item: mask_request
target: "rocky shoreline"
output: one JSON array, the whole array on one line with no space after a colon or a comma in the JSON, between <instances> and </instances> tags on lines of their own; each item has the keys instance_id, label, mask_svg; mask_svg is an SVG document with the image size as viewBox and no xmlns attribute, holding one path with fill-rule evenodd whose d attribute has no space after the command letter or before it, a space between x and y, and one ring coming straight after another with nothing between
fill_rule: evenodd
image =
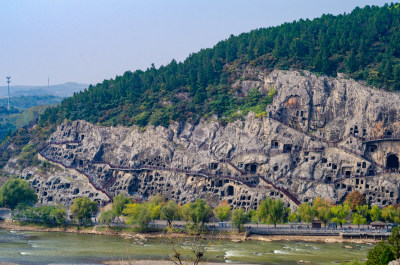
<instances>
[{"instance_id":1,"label":"rocky shoreline","mask_svg":"<svg viewBox=\"0 0 400 265\"><path fill-rule=\"evenodd\" d=\"M41 227L33 225L21 225L15 222L9 221L2 221L0 224L0 229L20 231L52 232L58 232L101 235L118 236L128 239L136 240L161 239L165 238L165 234L162 232L140 233L113 230L106 227L99 229L99 227L77 229L76 227ZM343 238L340 236L307 236L273 235L269 236L263 235L254 235L246 236L245 233L232 232L230 233L207 234L206 237L211 240L228 240L239 243L243 241L252 240L268 242L279 241L300 241L309 242L332 243L346 243L369 244L375 244L381 240L367 239L357 239ZM172 233L170 237L186 237L187 235L180 233Z\"/></svg>"}]
</instances>

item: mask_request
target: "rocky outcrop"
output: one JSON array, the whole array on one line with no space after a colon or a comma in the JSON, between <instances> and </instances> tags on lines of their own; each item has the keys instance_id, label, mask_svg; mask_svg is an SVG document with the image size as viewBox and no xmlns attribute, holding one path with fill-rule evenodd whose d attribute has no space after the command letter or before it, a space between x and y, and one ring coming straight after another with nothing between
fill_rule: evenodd
<instances>
[{"instance_id":1,"label":"rocky outcrop","mask_svg":"<svg viewBox=\"0 0 400 265\"><path fill-rule=\"evenodd\" d=\"M252 80L242 78L234 84L238 96L244 95L252 88L258 88L263 95L276 90L273 102L267 108L266 115L249 114L244 119L223 125L215 119L201 120L198 124L174 123L169 128L148 126L145 130L135 127L102 127L83 121L67 122L58 127L41 151L42 158L71 170L76 169L83 179L87 179L88 187L85 191L103 201L121 192L142 200L159 193L182 203L202 197L215 205L222 200L226 200L235 207L253 208L265 197L283 198L290 204L309 201L319 196L340 202L350 191L357 189L373 204L383 206L399 202L398 173L387 173L387 168L394 172L399 168L400 144L399 118L400 108L400 95L370 88L341 76L334 78L314 75L308 72L286 71L275 71L268 73L251 69L245 69L251 72ZM38 189L45 202L50 195L55 202L74 196L74 192L63 195L58 199L43 190ZM64 186L72 172L61 172L59 176ZM38 182L31 181L34 187L46 183L35 178ZM26 178L27 172L18 172ZM73 190L72 183L68 190Z\"/></svg>"}]
</instances>

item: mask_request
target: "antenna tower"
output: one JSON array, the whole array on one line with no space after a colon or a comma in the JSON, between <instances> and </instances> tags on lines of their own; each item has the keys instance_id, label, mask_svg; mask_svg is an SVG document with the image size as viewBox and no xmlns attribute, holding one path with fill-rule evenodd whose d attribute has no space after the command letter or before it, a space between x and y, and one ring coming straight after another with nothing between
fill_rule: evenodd
<instances>
[{"instance_id":1,"label":"antenna tower","mask_svg":"<svg viewBox=\"0 0 400 265\"><path fill-rule=\"evenodd\" d=\"M7 77L8 89L8 112L10 109L10 92L9 85L11 81L10 82L11 76L7 76L6 79Z\"/></svg>"}]
</instances>

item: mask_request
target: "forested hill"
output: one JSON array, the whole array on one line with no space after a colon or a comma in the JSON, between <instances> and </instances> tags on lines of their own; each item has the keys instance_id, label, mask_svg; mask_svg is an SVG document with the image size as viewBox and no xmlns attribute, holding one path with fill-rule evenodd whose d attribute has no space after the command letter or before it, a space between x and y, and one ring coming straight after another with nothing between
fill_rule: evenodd
<instances>
[{"instance_id":1,"label":"forested hill","mask_svg":"<svg viewBox=\"0 0 400 265\"><path fill-rule=\"evenodd\" d=\"M216 114L220 117L233 117L238 109L245 113L251 110L257 112L262 111L271 99L272 95L264 97L256 91L252 91L245 97L237 97L230 83L239 77L236 72L243 65L265 69L304 69L333 76L338 72L343 72L356 79L364 80L372 85L390 90L400 90L400 4L390 4L382 7L370 6L355 9L349 14L334 16L329 14L313 20L301 20L275 27L260 29L234 36L210 48L191 55L183 62L178 63L174 61L157 69L153 66L145 71L127 72L123 75L96 85L63 101L60 107L49 109L41 119L42 124L52 124L65 118L73 120L81 119L106 125L138 125L143 126L150 124L167 126L172 120L186 120L194 122L199 118Z\"/></svg>"}]
</instances>

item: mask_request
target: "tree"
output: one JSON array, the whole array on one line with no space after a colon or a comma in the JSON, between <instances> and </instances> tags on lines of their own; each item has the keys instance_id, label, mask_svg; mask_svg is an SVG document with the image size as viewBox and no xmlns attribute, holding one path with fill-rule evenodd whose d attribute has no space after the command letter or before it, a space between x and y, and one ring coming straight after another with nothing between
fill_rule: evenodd
<instances>
[{"instance_id":1,"label":"tree","mask_svg":"<svg viewBox=\"0 0 400 265\"><path fill-rule=\"evenodd\" d=\"M249 209L248 215L251 220L251 222L255 223L256 225L257 223L257 227L261 220L259 213L260 212L253 209L251 209L250 211Z\"/></svg>"},{"instance_id":2,"label":"tree","mask_svg":"<svg viewBox=\"0 0 400 265\"><path fill-rule=\"evenodd\" d=\"M44 205L45 206L41 206L34 209L35 212L37 217L38 217L40 221L47 224L53 221L53 219L51 213L55 208L56 207L52 206Z\"/></svg>"},{"instance_id":3,"label":"tree","mask_svg":"<svg viewBox=\"0 0 400 265\"><path fill-rule=\"evenodd\" d=\"M182 215L186 221L191 221L195 223L196 224L201 223L203 224L209 220L209 219L212 215L212 211L210 206L203 200L199 198L193 203L189 203L185 204L182 208Z\"/></svg>"},{"instance_id":4,"label":"tree","mask_svg":"<svg viewBox=\"0 0 400 265\"><path fill-rule=\"evenodd\" d=\"M114 219L115 217L115 213L112 209L110 210L109 210L101 212L99 219L99 223L105 225L109 226L110 228L110 225Z\"/></svg>"},{"instance_id":5,"label":"tree","mask_svg":"<svg viewBox=\"0 0 400 265\"><path fill-rule=\"evenodd\" d=\"M13 209L20 203L25 203L29 204L37 202L37 196L32 188L31 189L28 181L17 178L9 180L0 187L0 204L6 207Z\"/></svg>"},{"instance_id":6,"label":"tree","mask_svg":"<svg viewBox=\"0 0 400 265\"><path fill-rule=\"evenodd\" d=\"M313 204L312 206L316 209L318 209L320 207L327 207L329 208L334 205L333 204L331 200L327 199L323 199L320 197L318 197L314 199Z\"/></svg>"},{"instance_id":7,"label":"tree","mask_svg":"<svg viewBox=\"0 0 400 265\"><path fill-rule=\"evenodd\" d=\"M396 227L392 229L391 234L388 240L388 242L389 246L394 254L395 258L396 259L400 259L400 228L398 227Z\"/></svg>"},{"instance_id":8,"label":"tree","mask_svg":"<svg viewBox=\"0 0 400 265\"><path fill-rule=\"evenodd\" d=\"M73 203L70 209L72 214L77 221L79 226L90 223L91 219L91 218L98 210L98 206L96 202L90 200L89 198L85 197L79 197L75 199L74 199Z\"/></svg>"},{"instance_id":9,"label":"tree","mask_svg":"<svg viewBox=\"0 0 400 265\"><path fill-rule=\"evenodd\" d=\"M283 222L283 220L285 212L284 205L283 201L279 199L275 200L271 198L264 199L266 200L261 201L259 207L259 211L261 218L265 220L265 221L269 221L273 223L275 228L276 228L276 224L279 222Z\"/></svg>"},{"instance_id":10,"label":"tree","mask_svg":"<svg viewBox=\"0 0 400 265\"><path fill-rule=\"evenodd\" d=\"M227 201L225 200L224 200L214 209L214 213L217 218L222 222L226 221L229 219L231 212L231 208Z\"/></svg>"},{"instance_id":11,"label":"tree","mask_svg":"<svg viewBox=\"0 0 400 265\"><path fill-rule=\"evenodd\" d=\"M331 208L331 212L333 216L332 221L333 222L340 225L342 227L343 224L347 223L347 221L346 219L349 214L350 210L350 207L346 204L344 205L336 205Z\"/></svg>"},{"instance_id":12,"label":"tree","mask_svg":"<svg viewBox=\"0 0 400 265\"><path fill-rule=\"evenodd\" d=\"M120 194L114 197L113 198L112 209L114 218L116 216L119 223L120 221L119 217L122 215L122 212L126 204L131 203L132 200L121 193Z\"/></svg>"},{"instance_id":13,"label":"tree","mask_svg":"<svg viewBox=\"0 0 400 265\"><path fill-rule=\"evenodd\" d=\"M397 207L396 210L394 220L395 223L400 223L400 207Z\"/></svg>"},{"instance_id":14,"label":"tree","mask_svg":"<svg viewBox=\"0 0 400 265\"><path fill-rule=\"evenodd\" d=\"M298 212L302 221L309 223L313 220L316 215L316 211L315 208L311 207L309 203L303 203L298 206Z\"/></svg>"},{"instance_id":15,"label":"tree","mask_svg":"<svg viewBox=\"0 0 400 265\"><path fill-rule=\"evenodd\" d=\"M55 208L51 211L51 217L55 220L56 224L60 225L65 223L67 216L67 214L66 209L60 206Z\"/></svg>"},{"instance_id":16,"label":"tree","mask_svg":"<svg viewBox=\"0 0 400 265\"><path fill-rule=\"evenodd\" d=\"M331 210L329 206L321 206L317 208L317 215L320 220L324 223L325 229L326 229L327 224L331 218L332 216Z\"/></svg>"},{"instance_id":17,"label":"tree","mask_svg":"<svg viewBox=\"0 0 400 265\"><path fill-rule=\"evenodd\" d=\"M185 237L177 237L173 235L174 232L172 226L167 226L166 241L168 246L170 246L173 253L170 257L170 259L173 263L177 265L190 264L196 265L200 263L204 257L206 253L214 244L214 242L206 238L204 231L199 225L195 224L193 225L185 227L185 233L189 236Z\"/></svg>"},{"instance_id":18,"label":"tree","mask_svg":"<svg viewBox=\"0 0 400 265\"><path fill-rule=\"evenodd\" d=\"M300 218L299 214L296 212L291 212L289 216L288 217L288 221L291 222L299 222Z\"/></svg>"},{"instance_id":19,"label":"tree","mask_svg":"<svg viewBox=\"0 0 400 265\"><path fill-rule=\"evenodd\" d=\"M238 228L239 231L241 231L241 228L243 224L247 221L247 216L244 211L244 209L238 208L239 209L235 209L232 213L232 217L231 221L233 226L237 228Z\"/></svg>"},{"instance_id":20,"label":"tree","mask_svg":"<svg viewBox=\"0 0 400 265\"><path fill-rule=\"evenodd\" d=\"M361 206L356 206L356 212L363 217L367 218L369 214L369 209L368 205L359 205Z\"/></svg>"},{"instance_id":21,"label":"tree","mask_svg":"<svg viewBox=\"0 0 400 265\"><path fill-rule=\"evenodd\" d=\"M392 222L394 220L396 212L395 208L391 205L387 207L386 207L381 210L381 215L383 219L387 222Z\"/></svg>"},{"instance_id":22,"label":"tree","mask_svg":"<svg viewBox=\"0 0 400 265\"><path fill-rule=\"evenodd\" d=\"M148 231L149 224L152 219L151 208L150 210L149 204L145 203L140 204L136 203L131 203L133 204L127 204L124 210L123 209L123 213L128 219L127 223L130 224L137 224L140 231L144 232Z\"/></svg>"},{"instance_id":23,"label":"tree","mask_svg":"<svg viewBox=\"0 0 400 265\"><path fill-rule=\"evenodd\" d=\"M354 213L352 216L352 223L359 226L357 227L360 227L360 225L364 224L368 223L367 222L366 218L361 215L357 213Z\"/></svg>"},{"instance_id":24,"label":"tree","mask_svg":"<svg viewBox=\"0 0 400 265\"><path fill-rule=\"evenodd\" d=\"M349 205L350 209L353 211L355 211L357 206L361 206L361 205L365 204L365 196L358 191L359 190L354 190L346 196L344 203L345 204Z\"/></svg>"},{"instance_id":25,"label":"tree","mask_svg":"<svg viewBox=\"0 0 400 265\"><path fill-rule=\"evenodd\" d=\"M366 265L386 265L391 261L395 259L395 256L391 249L385 242L381 241L371 250L369 252L367 258Z\"/></svg>"},{"instance_id":26,"label":"tree","mask_svg":"<svg viewBox=\"0 0 400 265\"><path fill-rule=\"evenodd\" d=\"M160 218L167 221L169 227L170 226L171 226L173 220L179 217L179 208L175 201L170 200L165 204L161 206L160 213Z\"/></svg>"},{"instance_id":27,"label":"tree","mask_svg":"<svg viewBox=\"0 0 400 265\"><path fill-rule=\"evenodd\" d=\"M373 221L376 221L381 219L381 211L378 206L374 205L369 212L371 217L372 222Z\"/></svg>"}]
</instances>

